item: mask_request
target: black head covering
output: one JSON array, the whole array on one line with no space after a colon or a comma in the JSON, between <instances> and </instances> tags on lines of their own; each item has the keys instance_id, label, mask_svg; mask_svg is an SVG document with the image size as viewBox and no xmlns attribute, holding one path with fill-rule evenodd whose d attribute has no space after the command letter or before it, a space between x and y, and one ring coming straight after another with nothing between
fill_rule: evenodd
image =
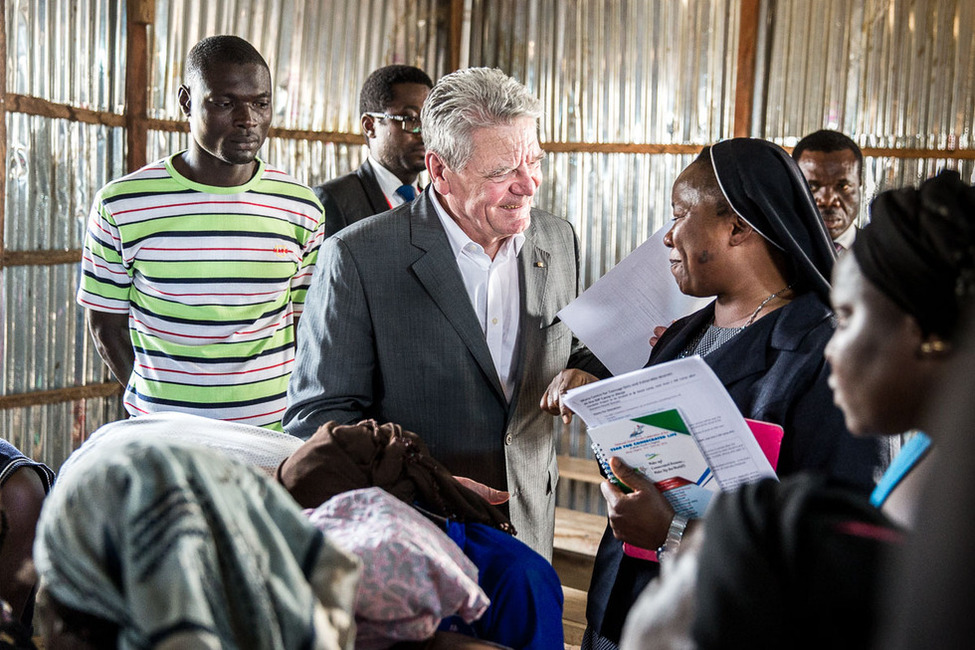
<instances>
[{"instance_id":1,"label":"black head covering","mask_svg":"<svg viewBox=\"0 0 975 650\"><path fill-rule=\"evenodd\" d=\"M901 308L916 319L925 335L935 334L946 339L950 338L966 301L975 293L975 189L965 183L956 171L945 171L924 182L919 189L907 188L883 192L871 203L871 222L859 233L852 248L856 261L867 279Z\"/></svg>"},{"instance_id":2,"label":"black head covering","mask_svg":"<svg viewBox=\"0 0 975 650\"><path fill-rule=\"evenodd\" d=\"M781 147L762 139L737 138L718 142L710 147L711 162L721 190L734 211L767 240L786 255L792 265L794 288L798 291L813 290L828 303L830 287L829 281L835 259L835 250L806 181L794 160Z\"/></svg>"}]
</instances>

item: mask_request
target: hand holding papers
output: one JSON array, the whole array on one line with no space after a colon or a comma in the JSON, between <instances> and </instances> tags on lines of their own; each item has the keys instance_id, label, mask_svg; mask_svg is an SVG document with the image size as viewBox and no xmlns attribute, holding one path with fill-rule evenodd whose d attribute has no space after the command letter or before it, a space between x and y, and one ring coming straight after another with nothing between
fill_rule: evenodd
<instances>
[{"instance_id":1,"label":"hand holding papers","mask_svg":"<svg viewBox=\"0 0 975 650\"><path fill-rule=\"evenodd\" d=\"M715 490L732 488L744 483L776 475L745 420L715 374L700 357L689 357L650 367L573 389L564 396L563 402L586 422L596 455L605 463L612 456L619 456L630 466L638 469L657 485L679 514L694 517L702 515Z\"/></svg>"},{"instance_id":2,"label":"hand holding papers","mask_svg":"<svg viewBox=\"0 0 975 650\"><path fill-rule=\"evenodd\" d=\"M613 374L619 375L643 367L650 355L649 339L656 326L668 326L675 320L703 307L710 299L695 298L681 293L671 273L668 248L663 244L663 238L669 228L668 223L558 313L559 317Z\"/></svg>"}]
</instances>

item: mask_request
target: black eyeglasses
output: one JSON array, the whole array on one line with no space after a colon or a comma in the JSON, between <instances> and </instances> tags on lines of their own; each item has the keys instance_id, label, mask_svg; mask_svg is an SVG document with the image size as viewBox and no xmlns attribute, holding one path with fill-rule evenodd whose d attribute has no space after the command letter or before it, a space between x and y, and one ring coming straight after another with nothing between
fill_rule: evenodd
<instances>
[{"instance_id":1,"label":"black eyeglasses","mask_svg":"<svg viewBox=\"0 0 975 650\"><path fill-rule=\"evenodd\" d=\"M393 115L385 113L367 112L365 114L378 119L386 119L396 121L402 130L411 134L421 134L422 130L420 117L397 115Z\"/></svg>"}]
</instances>

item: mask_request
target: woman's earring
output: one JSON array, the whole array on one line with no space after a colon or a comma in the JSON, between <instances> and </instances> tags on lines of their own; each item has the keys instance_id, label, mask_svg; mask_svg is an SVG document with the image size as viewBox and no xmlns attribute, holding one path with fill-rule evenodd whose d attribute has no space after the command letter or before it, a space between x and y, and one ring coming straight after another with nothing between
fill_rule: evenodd
<instances>
[{"instance_id":1,"label":"woman's earring","mask_svg":"<svg viewBox=\"0 0 975 650\"><path fill-rule=\"evenodd\" d=\"M948 343L938 338L934 338L922 342L919 347L919 350L922 355L932 356L946 353L950 347Z\"/></svg>"}]
</instances>

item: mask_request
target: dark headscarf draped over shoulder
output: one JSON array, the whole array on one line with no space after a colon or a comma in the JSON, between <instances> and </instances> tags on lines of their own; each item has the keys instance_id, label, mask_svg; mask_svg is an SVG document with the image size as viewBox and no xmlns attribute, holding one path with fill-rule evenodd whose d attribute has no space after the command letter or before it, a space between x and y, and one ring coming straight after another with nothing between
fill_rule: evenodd
<instances>
[{"instance_id":1,"label":"dark headscarf draped over shoulder","mask_svg":"<svg viewBox=\"0 0 975 650\"><path fill-rule=\"evenodd\" d=\"M805 179L791 156L779 146L761 139L737 138L718 142L710 147L711 162L721 190L734 211L776 248L782 251L791 264L791 280L797 292L815 290L828 304L830 288L829 280L835 259L835 250Z\"/></svg>"},{"instance_id":2,"label":"dark headscarf draped over shoulder","mask_svg":"<svg viewBox=\"0 0 975 650\"><path fill-rule=\"evenodd\" d=\"M975 292L975 189L965 183L956 171L944 171L919 187L884 191L871 203L871 220L854 241L852 252L864 276L904 311L916 319L925 335L936 335L950 340L965 305Z\"/></svg>"}]
</instances>

